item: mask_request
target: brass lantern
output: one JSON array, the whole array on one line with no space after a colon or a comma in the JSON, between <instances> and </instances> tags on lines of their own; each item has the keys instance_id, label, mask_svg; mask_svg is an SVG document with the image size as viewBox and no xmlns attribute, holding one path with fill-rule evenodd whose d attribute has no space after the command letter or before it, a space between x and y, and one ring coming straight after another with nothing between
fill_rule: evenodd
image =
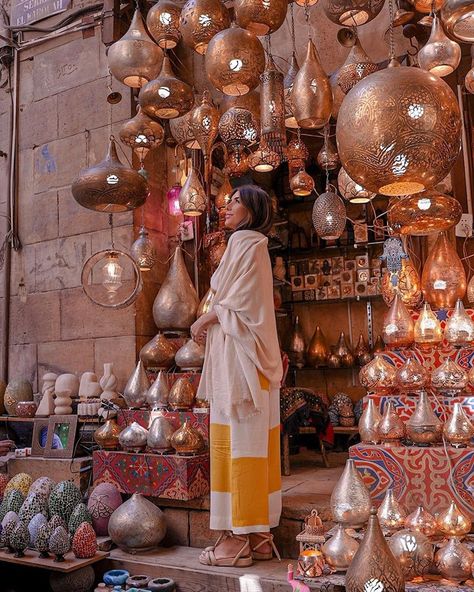
<instances>
[{"instance_id":1,"label":"brass lantern","mask_svg":"<svg viewBox=\"0 0 474 592\"><path fill-rule=\"evenodd\" d=\"M354 27L362 25L374 19L380 12L384 4L384 0L359 0L355 2L352 0L322 0L323 9L327 17L333 22L341 26Z\"/></svg>"},{"instance_id":2,"label":"brass lantern","mask_svg":"<svg viewBox=\"0 0 474 592\"><path fill-rule=\"evenodd\" d=\"M249 156L246 152L241 153L234 151L229 153L228 157L225 164L225 169L229 176L229 177L234 178L240 177L244 175L248 172L250 168L249 161Z\"/></svg>"},{"instance_id":3,"label":"brass lantern","mask_svg":"<svg viewBox=\"0 0 474 592\"><path fill-rule=\"evenodd\" d=\"M274 32L281 27L285 19L288 5L288 0L235 0L234 7L236 21L239 26L250 31L258 36L263 36Z\"/></svg>"},{"instance_id":4,"label":"brass lantern","mask_svg":"<svg viewBox=\"0 0 474 592\"><path fill-rule=\"evenodd\" d=\"M320 195L314 202L312 217L313 225L318 235L325 240L335 240L339 238L344 231L346 223L346 209L343 202L339 196L328 187L325 192Z\"/></svg>"},{"instance_id":5,"label":"brass lantern","mask_svg":"<svg viewBox=\"0 0 474 592\"><path fill-rule=\"evenodd\" d=\"M338 83L343 92L346 94L361 80L367 76L377 71L378 67L368 56L364 50L358 38L356 38L356 42L351 49L344 63L339 70L338 77Z\"/></svg>"},{"instance_id":6,"label":"brass lantern","mask_svg":"<svg viewBox=\"0 0 474 592\"><path fill-rule=\"evenodd\" d=\"M192 113L191 120L191 128L194 136L198 142L205 158L209 158L211 152L211 148L218 134L219 113L212 103L210 97L209 91L205 90L202 98L201 105L195 108Z\"/></svg>"},{"instance_id":7,"label":"brass lantern","mask_svg":"<svg viewBox=\"0 0 474 592\"><path fill-rule=\"evenodd\" d=\"M328 122L331 115L332 105L332 92L329 80L320 62L318 54L315 46L311 39L308 42L306 57L300 69L295 77L291 94L291 102L293 114L300 127L305 128L322 128Z\"/></svg>"},{"instance_id":8,"label":"brass lantern","mask_svg":"<svg viewBox=\"0 0 474 592\"><path fill-rule=\"evenodd\" d=\"M308 196L313 192L314 188L314 181L312 177L304 170L301 170L295 175L290 179L290 188L293 194L297 196Z\"/></svg>"},{"instance_id":9,"label":"brass lantern","mask_svg":"<svg viewBox=\"0 0 474 592\"><path fill-rule=\"evenodd\" d=\"M249 167L258 172L270 172L277 168L281 162L280 156L267 145L265 141L262 141L256 151L252 153L248 159Z\"/></svg>"},{"instance_id":10,"label":"brass lantern","mask_svg":"<svg viewBox=\"0 0 474 592\"><path fill-rule=\"evenodd\" d=\"M110 46L107 56L108 63L110 71L115 78L124 84L133 88L139 88L156 77L160 69L163 57L163 52L150 38L145 29L140 11L137 7L130 26L126 34L119 40Z\"/></svg>"},{"instance_id":11,"label":"brass lantern","mask_svg":"<svg viewBox=\"0 0 474 592\"><path fill-rule=\"evenodd\" d=\"M221 0L188 0L182 10L180 20L180 28L184 43L189 47L193 49L200 54L205 54L210 40L217 34L230 26L230 19L228 10L225 5Z\"/></svg>"},{"instance_id":12,"label":"brass lantern","mask_svg":"<svg viewBox=\"0 0 474 592\"><path fill-rule=\"evenodd\" d=\"M138 239L131 245L131 255L138 265L140 271L148 271L152 269L157 260L156 253L152 240L149 238L149 234L144 226L141 226Z\"/></svg>"},{"instance_id":13,"label":"brass lantern","mask_svg":"<svg viewBox=\"0 0 474 592\"><path fill-rule=\"evenodd\" d=\"M418 68L401 66L388 68L372 74L361 81L346 95L339 112L337 124L337 145L342 164L351 178L369 191L386 195L406 195L416 193L432 187L442 180L452 168L460 149L461 118L456 96L443 80Z\"/></svg>"},{"instance_id":14,"label":"brass lantern","mask_svg":"<svg viewBox=\"0 0 474 592\"><path fill-rule=\"evenodd\" d=\"M320 167L324 170L335 170L340 165L340 161L338 153L336 148L333 142L329 136L329 130L325 130L325 139L324 144L318 153L317 158L317 162Z\"/></svg>"},{"instance_id":15,"label":"brass lantern","mask_svg":"<svg viewBox=\"0 0 474 592\"><path fill-rule=\"evenodd\" d=\"M337 182L339 191L342 197L352 203L369 203L377 194L368 191L360 185L351 179L343 167L341 167L338 174Z\"/></svg>"},{"instance_id":16,"label":"brass lantern","mask_svg":"<svg viewBox=\"0 0 474 592\"><path fill-rule=\"evenodd\" d=\"M197 172L192 166L185 183L182 188L179 197L179 206L184 215L193 217L202 215L206 211L207 201L207 197Z\"/></svg>"},{"instance_id":17,"label":"brass lantern","mask_svg":"<svg viewBox=\"0 0 474 592\"><path fill-rule=\"evenodd\" d=\"M297 60L295 51L293 53L290 62L290 66L284 78L283 86L284 84L285 110L285 126L289 128L298 128L298 123L293 115L291 101L291 93L295 78L299 70L299 66Z\"/></svg>"},{"instance_id":18,"label":"brass lantern","mask_svg":"<svg viewBox=\"0 0 474 592\"><path fill-rule=\"evenodd\" d=\"M229 150L238 154L241 154L243 150L256 142L258 138L258 126L252 114L249 110L237 107L232 107L225 112L219 120L218 129L222 140Z\"/></svg>"},{"instance_id":19,"label":"brass lantern","mask_svg":"<svg viewBox=\"0 0 474 592\"><path fill-rule=\"evenodd\" d=\"M261 104L260 108L261 118L261 138L267 143L270 148L282 158L286 150L285 106L283 78L283 74L278 71L270 55L266 68L260 78L260 94Z\"/></svg>"},{"instance_id":20,"label":"brass lantern","mask_svg":"<svg viewBox=\"0 0 474 592\"><path fill-rule=\"evenodd\" d=\"M137 115L133 118L125 122L120 129L119 136L123 143L133 149L142 162L148 151L158 146L163 142L164 136L164 130L160 123L154 121L142 112L139 106Z\"/></svg>"},{"instance_id":21,"label":"brass lantern","mask_svg":"<svg viewBox=\"0 0 474 592\"><path fill-rule=\"evenodd\" d=\"M219 108L221 115L231 108L236 107L248 110L252 114L257 125L257 128L260 129L260 122L261 118L260 113L260 94L259 90L255 89L246 94L237 96L223 95Z\"/></svg>"},{"instance_id":22,"label":"brass lantern","mask_svg":"<svg viewBox=\"0 0 474 592\"><path fill-rule=\"evenodd\" d=\"M169 120L170 131L172 136L176 141L178 145L195 150L200 149L199 143L194 136L191 124L191 120L194 110L193 108L184 114L186 115ZM198 106L196 100L195 107Z\"/></svg>"},{"instance_id":23,"label":"brass lantern","mask_svg":"<svg viewBox=\"0 0 474 592\"><path fill-rule=\"evenodd\" d=\"M441 12L441 19L448 35L459 41L470 43L474 43L474 4L469 0L446 0L442 3Z\"/></svg>"},{"instance_id":24,"label":"brass lantern","mask_svg":"<svg viewBox=\"0 0 474 592\"><path fill-rule=\"evenodd\" d=\"M183 115L193 107L194 98L191 86L177 78L172 69L169 57L165 56L161 70L157 78L145 85L141 90L139 96L139 103L144 113L153 118L158 118L171 119Z\"/></svg>"},{"instance_id":25,"label":"brass lantern","mask_svg":"<svg viewBox=\"0 0 474 592\"><path fill-rule=\"evenodd\" d=\"M205 66L207 75L211 83L225 94L234 96L246 94L258 85L265 66L265 55L263 47L258 38L251 32L234 25L232 27L224 30L213 37L209 44L205 59Z\"/></svg>"},{"instance_id":26,"label":"brass lantern","mask_svg":"<svg viewBox=\"0 0 474 592\"><path fill-rule=\"evenodd\" d=\"M181 34L179 28L179 22L181 11L181 7L172 0L160 0L151 7L148 13L146 22L148 30L155 41L163 49L171 49L175 48L181 38Z\"/></svg>"},{"instance_id":27,"label":"brass lantern","mask_svg":"<svg viewBox=\"0 0 474 592\"><path fill-rule=\"evenodd\" d=\"M145 202L148 192L146 180L134 169L122 164L118 157L114 140L112 136L105 159L92 167L82 170L72 185L71 189L73 196L80 205L86 208L101 212L116 213L134 209L140 206Z\"/></svg>"},{"instance_id":28,"label":"brass lantern","mask_svg":"<svg viewBox=\"0 0 474 592\"><path fill-rule=\"evenodd\" d=\"M448 38L444 32L441 22L435 14L433 18L431 33L427 43L418 51L418 61L420 68L440 77L446 76L450 74L458 67L461 57L461 49L458 43Z\"/></svg>"}]
</instances>

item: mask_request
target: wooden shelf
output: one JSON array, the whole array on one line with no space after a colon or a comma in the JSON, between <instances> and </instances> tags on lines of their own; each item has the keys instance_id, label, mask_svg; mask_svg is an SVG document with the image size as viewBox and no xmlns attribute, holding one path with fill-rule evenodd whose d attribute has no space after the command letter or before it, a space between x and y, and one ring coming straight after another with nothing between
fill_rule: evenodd
<instances>
[{"instance_id":1,"label":"wooden shelf","mask_svg":"<svg viewBox=\"0 0 474 592\"><path fill-rule=\"evenodd\" d=\"M382 300L382 294L378 294L376 295L364 296L360 296L348 298L327 299L321 300L286 301L282 303L283 306L292 305L320 304L327 304L351 302L364 302L374 300Z\"/></svg>"},{"instance_id":2,"label":"wooden shelf","mask_svg":"<svg viewBox=\"0 0 474 592\"><path fill-rule=\"evenodd\" d=\"M32 423L36 419L49 419L46 417L27 417L5 416L0 416L0 422L13 422L17 423L18 422L28 422ZM99 418L84 418L80 417L78 420L79 423L99 423Z\"/></svg>"},{"instance_id":3,"label":"wooden shelf","mask_svg":"<svg viewBox=\"0 0 474 592\"><path fill-rule=\"evenodd\" d=\"M359 433L359 431L358 426L347 427L341 426L335 426L334 428L333 426L334 433L339 434L347 434L354 435Z\"/></svg>"},{"instance_id":4,"label":"wooden shelf","mask_svg":"<svg viewBox=\"0 0 474 592\"><path fill-rule=\"evenodd\" d=\"M7 554L2 550L0 553L0 562L5 562L23 566L40 568L58 572L69 573L102 560L109 556L108 552L98 551L94 557L86 559L77 559L72 552L66 553L64 562L55 562L53 555L49 558L40 558L37 551L30 550L26 550L24 558L15 558L13 554Z\"/></svg>"},{"instance_id":5,"label":"wooden shelf","mask_svg":"<svg viewBox=\"0 0 474 592\"><path fill-rule=\"evenodd\" d=\"M327 366L323 366L313 367L307 366L300 368L292 366L290 366L290 371L298 372L305 371L318 371L331 370L329 371L338 370L360 370L360 367L356 366L346 367L342 367L334 368Z\"/></svg>"}]
</instances>

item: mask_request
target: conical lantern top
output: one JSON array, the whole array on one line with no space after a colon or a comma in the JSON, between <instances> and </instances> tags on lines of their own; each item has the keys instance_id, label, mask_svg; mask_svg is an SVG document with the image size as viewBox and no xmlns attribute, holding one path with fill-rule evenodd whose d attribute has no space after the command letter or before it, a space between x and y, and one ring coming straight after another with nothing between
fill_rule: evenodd
<instances>
[{"instance_id":1,"label":"conical lantern top","mask_svg":"<svg viewBox=\"0 0 474 592\"><path fill-rule=\"evenodd\" d=\"M194 167L192 167L189 173L185 183L182 188L179 197L179 203L181 211L188 216L200 216L206 209L207 197L198 175Z\"/></svg>"},{"instance_id":2,"label":"conical lantern top","mask_svg":"<svg viewBox=\"0 0 474 592\"><path fill-rule=\"evenodd\" d=\"M384 319L383 337L385 344L393 348L408 347L412 345L414 341L414 325L411 316L403 303L399 293L397 292L390 308Z\"/></svg>"},{"instance_id":3,"label":"conical lantern top","mask_svg":"<svg viewBox=\"0 0 474 592\"><path fill-rule=\"evenodd\" d=\"M385 445L397 445L405 435L405 425L398 414L392 401L387 402L383 415L378 427L380 437Z\"/></svg>"},{"instance_id":4,"label":"conical lantern top","mask_svg":"<svg viewBox=\"0 0 474 592\"><path fill-rule=\"evenodd\" d=\"M366 388L369 391L374 391L380 394L387 393L391 391L395 384L396 371L393 365L387 362L381 353L376 353L373 359L360 370L359 375L359 380L362 386Z\"/></svg>"},{"instance_id":5,"label":"conical lantern top","mask_svg":"<svg viewBox=\"0 0 474 592\"><path fill-rule=\"evenodd\" d=\"M370 513L371 503L370 494L352 459L347 459L344 470L331 495L331 510L334 520L347 528L360 528L366 523Z\"/></svg>"},{"instance_id":6,"label":"conical lantern top","mask_svg":"<svg viewBox=\"0 0 474 592\"><path fill-rule=\"evenodd\" d=\"M443 77L449 75L458 67L461 57L461 49L458 43L448 38L443 29L440 19L434 13L432 24L431 34L426 44L418 51L418 61L421 68L437 76Z\"/></svg>"},{"instance_id":7,"label":"conical lantern top","mask_svg":"<svg viewBox=\"0 0 474 592\"><path fill-rule=\"evenodd\" d=\"M352 47L344 63L339 70L338 79L338 83L342 90L345 94L351 90L359 81L378 69L377 65L371 60L363 48L358 37L357 36L355 44Z\"/></svg>"},{"instance_id":8,"label":"conical lantern top","mask_svg":"<svg viewBox=\"0 0 474 592\"><path fill-rule=\"evenodd\" d=\"M452 501L446 510L440 513L437 517L437 526L442 533L448 536L455 536L462 537L470 532L472 523L469 517L460 510L455 501Z\"/></svg>"},{"instance_id":9,"label":"conical lantern top","mask_svg":"<svg viewBox=\"0 0 474 592\"><path fill-rule=\"evenodd\" d=\"M219 119L220 119L219 113L212 103L209 91L205 90L202 97L201 104L193 110L191 121L191 127L194 135L200 146L205 158L209 158L210 154L211 148L218 134Z\"/></svg>"},{"instance_id":10,"label":"conical lantern top","mask_svg":"<svg viewBox=\"0 0 474 592\"><path fill-rule=\"evenodd\" d=\"M433 408L426 392L422 390L416 405L415 410L409 419L406 424L407 435L410 440L419 445L425 445L433 443L440 440L442 435L443 425L434 412Z\"/></svg>"},{"instance_id":11,"label":"conical lantern top","mask_svg":"<svg viewBox=\"0 0 474 592\"><path fill-rule=\"evenodd\" d=\"M432 347L435 347L441 343L443 339L443 334L440 322L431 309L429 303L425 302L421 311L420 315L415 324L414 334L415 336L415 344L421 349Z\"/></svg>"},{"instance_id":12,"label":"conical lantern top","mask_svg":"<svg viewBox=\"0 0 474 592\"><path fill-rule=\"evenodd\" d=\"M145 404L147 392L150 387L150 384L142 360L139 360L137 365L134 371L130 377L126 385L123 393L123 397L130 408L139 408Z\"/></svg>"},{"instance_id":13,"label":"conical lantern top","mask_svg":"<svg viewBox=\"0 0 474 592\"><path fill-rule=\"evenodd\" d=\"M397 386L401 392L415 392L424 388L428 381L428 373L427 371L414 356L409 356L402 366L396 371L395 381Z\"/></svg>"},{"instance_id":14,"label":"conical lantern top","mask_svg":"<svg viewBox=\"0 0 474 592\"><path fill-rule=\"evenodd\" d=\"M458 299L452 315L447 320L444 333L444 338L452 345L456 347L461 347L471 344L474 340L474 322L466 312L461 299Z\"/></svg>"},{"instance_id":15,"label":"conical lantern top","mask_svg":"<svg viewBox=\"0 0 474 592\"><path fill-rule=\"evenodd\" d=\"M402 528L404 524L407 513L404 507L396 500L393 489L388 489L382 502L378 509L377 514L381 527L393 532Z\"/></svg>"},{"instance_id":16,"label":"conical lantern top","mask_svg":"<svg viewBox=\"0 0 474 592\"><path fill-rule=\"evenodd\" d=\"M454 403L452 413L445 424L443 430L444 438L454 447L464 447L470 443L474 435L474 427L459 401Z\"/></svg>"},{"instance_id":17,"label":"conical lantern top","mask_svg":"<svg viewBox=\"0 0 474 592\"><path fill-rule=\"evenodd\" d=\"M325 336L319 325L316 328L308 348L307 354L307 358L309 365L316 367L325 365L330 352Z\"/></svg>"}]
</instances>

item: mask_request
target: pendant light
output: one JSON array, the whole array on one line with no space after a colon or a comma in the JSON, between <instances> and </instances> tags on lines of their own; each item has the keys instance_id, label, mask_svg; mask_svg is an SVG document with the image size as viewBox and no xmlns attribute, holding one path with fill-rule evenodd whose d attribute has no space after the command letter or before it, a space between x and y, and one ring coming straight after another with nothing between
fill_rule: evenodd
<instances>
[{"instance_id":1,"label":"pendant light","mask_svg":"<svg viewBox=\"0 0 474 592\"><path fill-rule=\"evenodd\" d=\"M341 167L338 174L337 184L340 193L343 198L352 203L357 203L362 204L370 202L376 195L375 193L368 191L350 178L345 169Z\"/></svg>"},{"instance_id":2,"label":"pendant light","mask_svg":"<svg viewBox=\"0 0 474 592\"><path fill-rule=\"evenodd\" d=\"M410 309L415 309L419 308L423 300L420 277L416 268L413 264L409 257L401 259L401 268L396 272L392 272L387 269L382 278L382 295L385 302L388 306L392 303L396 293L398 292L404 304ZM404 243L404 249L406 248Z\"/></svg>"},{"instance_id":3,"label":"pendant light","mask_svg":"<svg viewBox=\"0 0 474 592\"><path fill-rule=\"evenodd\" d=\"M271 172L279 166L281 162L280 156L267 145L265 141L262 141L256 151L252 153L248 159L248 163L251 169L255 170L257 172Z\"/></svg>"},{"instance_id":4,"label":"pendant light","mask_svg":"<svg viewBox=\"0 0 474 592\"><path fill-rule=\"evenodd\" d=\"M260 108L261 118L261 139L265 141L268 146L282 158L283 158L286 151L285 105L284 93L283 74L277 70L271 54L270 43L268 49L269 50L266 68L260 77L260 94L261 104Z\"/></svg>"},{"instance_id":5,"label":"pendant light","mask_svg":"<svg viewBox=\"0 0 474 592\"><path fill-rule=\"evenodd\" d=\"M150 34L159 46L163 49L171 49L175 48L181 38L181 33L179 27L179 23L181 12L180 6L172 0L160 0L152 6L148 12L146 22L148 30Z\"/></svg>"},{"instance_id":6,"label":"pendant light","mask_svg":"<svg viewBox=\"0 0 474 592\"><path fill-rule=\"evenodd\" d=\"M447 320L444 333L444 339L454 347L461 347L469 345L474 341L474 322L465 311L462 301L459 298L456 303L455 308L452 314Z\"/></svg>"},{"instance_id":7,"label":"pendant light","mask_svg":"<svg viewBox=\"0 0 474 592\"><path fill-rule=\"evenodd\" d=\"M331 188L331 186L327 186L326 191L319 196L315 201L313 206L312 217L313 225L318 236L325 240L335 240L339 238L344 231L346 223L346 210L343 202L339 196Z\"/></svg>"},{"instance_id":8,"label":"pendant light","mask_svg":"<svg viewBox=\"0 0 474 592\"><path fill-rule=\"evenodd\" d=\"M157 260L156 253L152 240L149 238L149 234L144 225L142 224L139 231L139 235L131 247L131 254L138 265L140 271L148 271L152 269Z\"/></svg>"},{"instance_id":9,"label":"pendant light","mask_svg":"<svg viewBox=\"0 0 474 592\"><path fill-rule=\"evenodd\" d=\"M218 134L219 116L219 112L212 103L209 91L205 90L203 94L201 104L193 110L191 118L191 127L193 134L200 146L206 161L210 158L211 150L213 144Z\"/></svg>"},{"instance_id":10,"label":"pendant light","mask_svg":"<svg viewBox=\"0 0 474 592\"><path fill-rule=\"evenodd\" d=\"M238 25L243 28L249 30L257 36L262 36L273 33L280 28L284 21L286 16L288 4L288 0L235 0L234 5L235 18Z\"/></svg>"},{"instance_id":11,"label":"pendant light","mask_svg":"<svg viewBox=\"0 0 474 592\"><path fill-rule=\"evenodd\" d=\"M179 203L181 211L184 215L194 217L199 216L206 211L207 197L201 182L194 166L191 166L191 168L187 178L181 190L179 197Z\"/></svg>"},{"instance_id":12,"label":"pendant light","mask_svg":"<svg viewBox=\"0 0 474 592\"><path fill-rule=\"evenodd\" d=\"M230 152L227 159L225 164L225 168L230 178L236 178L241 177L249 171L250 167L249 161L249 157L247 153Z\"/></svg>"},{"instance_id":13,"label":"pendant light","mask_svg":"<svg viewBox=\"0 0 474 592\"><path fill-rule=\"evenodd\" d=\"M199 106L197 95L194 99L194 106L186 113L183 116L174 118L169 120L169 126L171 134L177 143L180 146L194 150L199 150L200 148L199 144L194 136L191 125L191 120L194 109Z\"/></svg>"},{"instance_id":14,"label":"pendant light","mask_svg":"<svg viewBox=\"0 0 474 592\"><path fill-rule=\"evenodd\" d=\"M443 0L441 8L441 20L449 36L459 41L470 43L474 43L474 6L471 0Z\"/></svg>"},{"instance_id":15,"label":"pendant light","mask_svg":"<svg viewBox=\"0 0 474 592\"><path fill-rule=\"evenodd\" d=\"M340 161L338 153L336 148L330 136L330 130L329 125L326 125L324 131L324 143L317 156L317 162L320 167L324 170L335 170L340 165Z\"/></svg>"},{"instance_id":16,"label":"pendant light","mask_svg":"<svg viewBox=\"0 0 474 592\"><path fill-rule=\"evenodd\" d=\"M440 322L431 309L429 303L425 302L418 318L415 323L414 332L414 338L416 346L421 349L427 349L439 346L442 342L443 338L443 334Z\"/></svg>"},{"instance_id":17,"label":"pendant light","mask_svg":"<svg viewBox=\"0 0 474 592\"><path fill-rule=\"evenodd\" d=\"M191 86L177 78L172 69L169 57L165 55L159 76L147 84L141 89L139 96L140 105L144 113L153 118L158 118L171 119L183 115L193 107L194 98Z\"/></svg>"},{"instance_id":18,"label":"pendant light","mask_svg":"<svg viewBox=\"0 0 474 592\"><path fill-rule=\"evenodd\" d=\"M285 108L285 126L288 128L297 128L298 124L293 114L293 107L291 103L291 93L295 78L299 70L299 67L297 59L296 42L295 32L294 11L294 4L292 1L290 4L291 30L292 50L289 68L284 78L283 84L284 88Z\"/></svg>"},{"instance_id":19,"label":"pendant light","mask_svg":"<svg viewBox=\"0 0 474 592\"><path fill-rule=\"evenodd\" d=\"M182 9L180 20L180 29L184 44L193 49L200 54L205 54L210 40L217 34L230 26L230 19L228 10L223 2L219 0L188 0L185 4Z\"/></svg>"},{"instance_id":20,"label":"pendant light","mask_svg":"<svg viewBox=\"0 0 474 592\"><path fill-rule=\"evenodd\" d=\"M338 77L338 83L344 94L346 94L362 79L378 70L378 66L367 55L362 46L358 37L356 37L355 43L352 47L345 61L339 70Z\"/></svg>"},{"instance_id":21,"label":"pendant light","mask_svg":"<svg viewBox=\"0 0 474 592\"><path fill-rule=\"evenodd\" d=\"M290 166L297 166L304 165L309 157L309 153L308 149L304 143L301 139L300 127L297 131L297 137L292 139L288 144L287 151L287 159Z\"/></svg>"},{"instance_id":22,"label":"pendant light","mask_svg":"<svg viewBox=\"0 0 474 592\"><path fill-rule=\"evenodd\" d=\"M152 40L146 32L140 10L136 8L129 29L121 39L111 45L107 54L107 60L110 71L115 78L127 86L134 88L139 88L156 77L160 69L163 57L163 52Z\"/></svg>"},{"instance_id":23,"label":"pendant light","mask_svg":"<svg viewBox=\"0 0 474 592\"><path fill-rule=\"evenodd\" d=\"M257 129L260 129L260 94L259 90L255 89L243 95L236 96L224 95L223 94L219 109L221 116L228 110L234 107L245 109L251 113L255 121Z\"/></svg>"},{"instance_id":24,"label":"pendant light","mask_svg":"<svg viewBox=\"0 0 474 592\"><path fill-rule=\"evenodd\" d=\"M315 184L313 179L305 170L305 163L310 154L301 139L300 128L298 128L297 138L293 139L288 145L287 156L289 168L290 188L293 194L297 196L309 196L314 190Z\"/></svg>"},{"instance_id":25,"label":"pendant light","mask_svg":"<svg viewBox=\"0 0 474 592\"><path fill-rule=\"evenodd\" d=\"M341 26L354 27L362 25L371 21L379 14L384 4L384 0L359 0L355 2L352 0L322 0L323 9L327 17L333 22Z\"/></svg>"},{"instance_id":26,"label":"pendant light","mask_svg":"<svg viewBox=\"0 0 474 592\"><path fill-rule=\"evenodd\" d=\"M256 143L258 139L258 125L252 113L246 109L238 107L231 107L221 116L218 126L218 130L221 138L228 150L237 154L241 154L244 149Z\"/></svg>"},{"instance_id":27,"label":"pendant light","mask_svg":"<svg viewBox=\"0 0 474 592\"><path fill-rule=\"evenodd\" d=\"M137 115L133 118L125 122L121 127L119 133L119 137L123 143L133 149L142 164L147 153L152 149L162 144L164 137L164 130L160 123L154 121L142 112L139 106Z\"/></svg>"},{"instance_id":28,"label":"pendant light","mask_svg":"<svg viewBox=\"0 0 474 592\"><path fill-rule=\"evenodd\" d=\"M474 94L474 46L471 46L471 67L469 71L467 73L464 80L466 89L470 94Z\"/></svg>"},{"instance_id":29,"label":"pendant light","mask_svg":"<svg viewBox=\"0 0 474 592\"><path fill-rule=\"evenodd\" d=\"M383 338L386 345L395 349L409 347L414 343L414 324L410 314L404 304L399 294L397 292L389 310L384 318L383 329Z\"/></svg>"},{"instance_id":30,"label":"pendant light","mask_svg":"<svg viewBox=\"0 0 474 592\"><path fill-rule=\"evenodd\" d=\"M461 57L461 49L458 43L449 39L444 32L442 25L436 14L433 17L431 33L427 43L418 51L418 61L420 68L440 77L446 76L450 74L458 67Z\"/></svg>"},{"instance_id":31,"label":"pendant light","mask_svg":"<svg viewBox=\"0 0 474 592\"><path fill-rule=\"evenodd\" d=\"M246 94L257 86L265 67L265 56L262 44L254 34L233 24L232 27L226 29L214 36L210 42L206 53L205 62L206 73L211 83L219 90L226 94L235 96Z\"/></svg>"},{"instance_id":32,"label":"pendant light","mask_svg":"<svg viewBox=\"0 0 474 592\"><path fill-rule=\"evenodd\" d=\"M292 192L295 196L301 196L303 197L311 195L314 190L314 180L305 170L301 170L290 179L290 188Z\"/></svg>"}]
</instances>

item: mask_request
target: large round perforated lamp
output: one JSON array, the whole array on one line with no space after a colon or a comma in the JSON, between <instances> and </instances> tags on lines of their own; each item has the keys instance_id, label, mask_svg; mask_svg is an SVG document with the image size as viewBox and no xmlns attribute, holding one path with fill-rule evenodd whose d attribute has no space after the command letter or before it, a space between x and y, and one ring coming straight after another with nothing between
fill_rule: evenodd
<instances>
[{"instance_id":1,"label":"large round perforated lamp","mask_svg":"<svg viewBox=\"0 0 474 592\"><path fill-rule=\"evenodd\" d=\"M385 195L409 195L431 188L443 179L451 169L459 153L461 137L461 117L456 97L448 85L440 78L418 68L401 66L388 68L370 75L358 83L346 96L339 110L336 133L338 150L342 165L353 180L369 191Z\"/></svg>"},{"instance_id":2,"label":"large round perforated lamp","mask_svg":"<svg viewBox=\"0 0 474 592\"><path fill-rule=\"evenodd\" d=\"M470 43L474 43L474 3L470 0L445 0L442 5L441 12L441 18L446 31L451 37L459 41Z\"/></svg>"}]
</instances>

